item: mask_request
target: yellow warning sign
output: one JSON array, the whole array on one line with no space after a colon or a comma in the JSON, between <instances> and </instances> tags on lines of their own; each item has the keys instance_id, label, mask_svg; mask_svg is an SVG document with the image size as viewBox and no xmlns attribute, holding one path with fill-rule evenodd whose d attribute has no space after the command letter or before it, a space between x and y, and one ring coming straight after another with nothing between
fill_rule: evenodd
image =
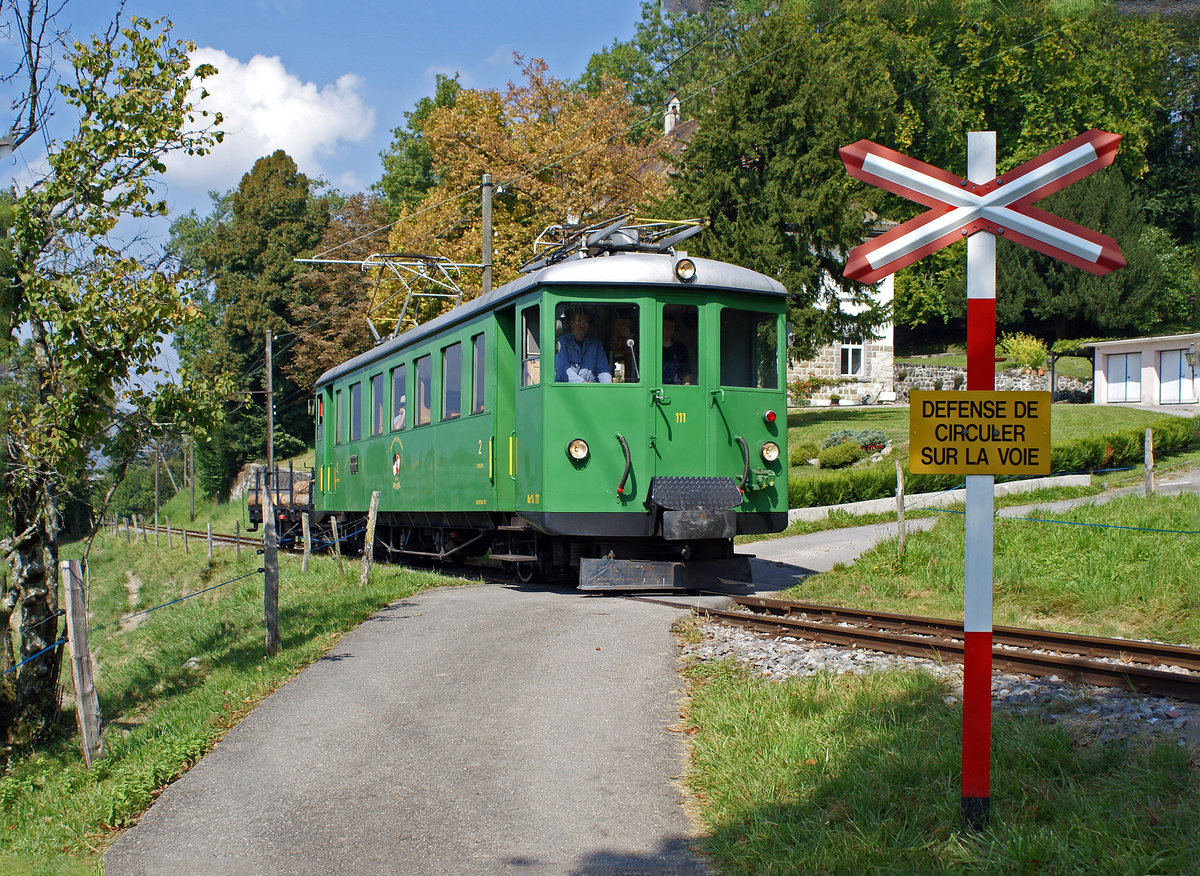
<instances>
[{"instance_id":1,"label":"yellow warning sign","mask_svg":"<svg viewBox=\"0 0 1200 876\"><path fill-rule=\"evenodd\" d=\"M1047 392L991 391L957 391L949 392L915 391L910 394L910 469L913 473L986 474L1049 474L1051 468L1050 435L1051 394Z\"/></svg>"}]
</instances>

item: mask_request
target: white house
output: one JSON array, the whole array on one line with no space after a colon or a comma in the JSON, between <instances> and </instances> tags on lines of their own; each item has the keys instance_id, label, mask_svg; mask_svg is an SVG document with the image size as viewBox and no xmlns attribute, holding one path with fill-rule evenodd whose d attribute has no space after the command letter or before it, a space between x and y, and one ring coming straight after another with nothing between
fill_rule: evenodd
<instances>
[{"instance_id":1,"label":"white house","mask_svg":"<svg viewBox=\"0 0 1200 876\"><path fill-rule=\"evenodd\" d=\"M1094 348L1094 404L1132 403L1153 404L1197 404L1196 355L1200 342L1200 332L1178 335L1145 337L1093 343L1088 345Z\"/></svg>"},{"instance_id":2,"label":"white house","mask_svg":"<svg viewBox=\"0 0 1200 876\"><path fill-rule=\"evenodd\" d=\"M818 350L814 359L788 363L788 381L813 377L825 382L812 395L812 403L817 406L828 404L830 396L836 394L849 403L857 403L861 398L872 403L895 400L893 371L894 351L894 325L890 322L877 328L874 338L845 338ZM875 288L873 297L878 304L890 305L894 295L894 275L887 275ZM843 297L840 304L847 313L860 312L866 308Z\"/></svg>"}]
</instances>

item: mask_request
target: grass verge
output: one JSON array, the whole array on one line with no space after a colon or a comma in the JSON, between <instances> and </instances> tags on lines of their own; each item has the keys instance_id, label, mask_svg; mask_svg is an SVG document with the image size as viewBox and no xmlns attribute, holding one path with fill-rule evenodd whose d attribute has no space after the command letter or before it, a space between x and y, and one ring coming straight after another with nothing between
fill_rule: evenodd
<instances>
[{"instance_id":1,"label":"grass verge","mask_svg":"<svg viewBox=\"0 0 1200 876\"><path fill-rule=\"evenodd\" d=\"M264 657L261 558L252 550L220 549L210 562L204 547L193 541L186 555L178 538L170 551L163 534L160 548L111 536L98 537L90 558L89 612L90 646L94 656L107 755L89 771L84 768L73 728L73 710L68 705L62 717L63 734L11 762L0 779L0 872L37 874L99 872L101 855L117 829L130 825L168 783L190 767L262 699L328 650L343 634L392 601L454 580L428 572L376 564L366 587L358 587L359 564L350 562L341 576L333 559L314 556L307 574L301 574L299 557L280 556L280 654ZM208 592L126 621L121 619L208 588ZM78 556L78 546L64 550L64 558Z\"/></svg>"},{"instance_id":2,"label":"grass verge","mask_svg":"<svg viewBox=\"0 0 1200 876\"><path fill-rule=\"evenodd\" d=\"M770 682L727 661L687 667L689 691L684 729L691 737L692 753L687 783L706 826L705 848L723 874L896 873L975 872L1008 873L1195 873L1200 871L1200 752L1165 743L1082 740L1031 715L995 714L992 731L991 823L977 834L960 829L961 706L940 680L919 671L894 671ZM1150 638L1200 645L1200 496L1127 497L1053 516L1068 524L995 520L995 622ZM898 559L894 539L863 555L855 565L813 576L785 593L792 598L947 617L962 617L963 528L961 515L944 514L931 532L909 534L905 556Z\"/></svg>"},{"instance_id":3,"label":"grass verge","mask_svg":"<svg viewBox=\"0 0 1200 876\"><path fill-rule=\"evenodd\" d=\"M1194 829L1200 818L1200 779L1185 750L1178 747L1107 744L1078 748L1067 732L1023 716L994 716L990 826L978 833L961 832L959 786L961 710L937 680L921 672L893 672L766 682L723 662L691 668L688 720L693 752L688 788L704 805L705 849L726 876L763 874L991 872L996 873L1194 873L1200 856L1200 841Z\"/></svg>"}]
</instances>

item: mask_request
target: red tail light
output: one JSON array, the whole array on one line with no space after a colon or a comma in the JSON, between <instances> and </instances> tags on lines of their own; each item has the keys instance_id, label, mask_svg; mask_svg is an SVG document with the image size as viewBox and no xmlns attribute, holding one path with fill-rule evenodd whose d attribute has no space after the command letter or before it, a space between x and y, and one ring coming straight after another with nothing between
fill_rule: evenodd
<instances>
[{"instance_id":1,"label":"red tail light","mask_svg":"<svg viewBox=\"0 0 1200 876\"><path fill-rule=\"evenodd\" d=\"M763 415L764 422L767 424L773 424L776 420L777 416L775 411L771 410L766 410Z\"/></svg>"}]
</instances>

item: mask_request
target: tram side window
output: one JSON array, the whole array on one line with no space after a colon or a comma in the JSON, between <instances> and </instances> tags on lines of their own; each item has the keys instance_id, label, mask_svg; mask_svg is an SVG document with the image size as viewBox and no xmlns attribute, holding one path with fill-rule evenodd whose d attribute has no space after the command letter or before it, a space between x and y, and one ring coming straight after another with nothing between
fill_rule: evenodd
<instances>
[{"instance_id":1,"label":"tram side window","mask_svg":"<svg viewBox=\"0 0 1200 876\"><path fill-rule=\"evenodd\" d=\"M473 353L473 380L471 413L479 413L484 411L485 405L486 371L485 344L485 335L481 333L473 337L472 341Z\"/></svg>"},{"instance_id":2,"label":"tram side window","mask_svg":"<svg viewBox=\"0 0 1200 876\"><path fill-rule=\"evenodd\" d=\"M343 442L345 433L343 429L343 413L342 390L338 389L335 393L335 434L334 436L335 444L339 444Z\"/></svg>"},{"instance_id":3,"label":"tram side window","mask_svg":"<svg viewBox=\"0 0 1200 876\"><path fill-rule=\"evenodd\" d=\"M720 372L722 385L737 387L778 388L779 354L778 317L772 314L730 308L722 309L720 321Z\"/></svg>"},{"instance_id":4,"label":"tram side window","mask_svg":"<svg viewBox=\"0 0 1200 876\"><path fill-rule=\"evenodd\" d=\"M362 404L361 393L362 387L361 383L353 383L350 388L350 440L355 441L360 440L361 436L362 416Z\"/></svg>"},{"instance_id":5,"label":"tram side window","mask_svg":"<svg viewBox=\"0 0 1200 876\"><path fill-rule=\"evenodd\" d=\"M456 343L442 350L442 419L451 419L461 417L461 397L462 375L461 371L462 349L461 343Z\"/></svg>"},{"instance_id":6,"label":"tram side window","mask_svg":"<svg viewBox=\"0 0 1200 876\"><path fill-rule=\"evenodd\" d=\"M639 309L636 305L587 302L565 302L557 307L555 329L555 381L562 383L607 383L636 382L640 380L641 354Z\"/></svg>"},{"instance_id":7,"label":"tram side window","mask_svg":"<svg viewBox=\"0 0 1200 876\"><path fill-rule=\"evenodd\" d=\"M404 429L406 416L406 370L405 365L400 365L392 370L392 431Z\"/></svg>"},{"instance_id":8,"label":"tram side window","mask_svg":"<svg viewBox=\"0 0 1200 876\"><path fill-rule=\"evenodd\" d=\"M537 385L540 381L540 344L539 319L540 307L532 306L522 311L522 386Z\"/></svg>"},{"instance_id":9,"label":"tram side window","mask_svg":"<svg viewBox=\"0 0 1200 876\"><path fill-rule=\"evenodd\" d=\"M377 436L383 432L385 402L384 387L384 377L382 373L372 376L371 381L371 393L372 415L371 436Z\"/></svg>"},{"instance_id":10,"label":"tram side window","mask_svg":"<svg viewBox=\"0 0 1200 876\"><path fill-rule=\"evenodd\" d=\"M432 355L426 355L416 360L416 411L415 426L424 425L431 422L432 399Z\"/></svg>"}]
</instances>

